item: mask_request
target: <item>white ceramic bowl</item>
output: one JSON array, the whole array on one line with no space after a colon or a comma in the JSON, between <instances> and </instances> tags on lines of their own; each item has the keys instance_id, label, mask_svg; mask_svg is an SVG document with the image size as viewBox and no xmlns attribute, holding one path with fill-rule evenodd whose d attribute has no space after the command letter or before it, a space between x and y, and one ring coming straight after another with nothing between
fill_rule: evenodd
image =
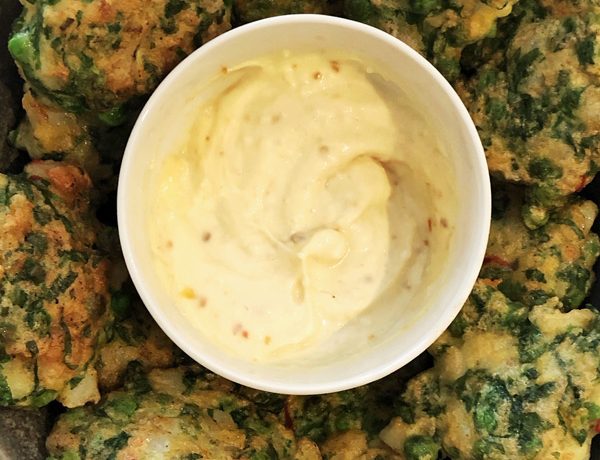
<instances>
[{"instance_id":1,"label":"white ceramic bowl","mask_svg":"<svg viewBox=\"0 0 600 460\"><path fill-rule=\"evenodd\" d=\"M489 231L491 192L485 157L477 132L464 106L448 82L420 55L402 42L379 30L353 21L319 15L290 15L261 20L233 30L211 41L184 60L160 85L144 108L130 137L121 168L118 193L118 224L124 256L132 278L143 301L159 325L178 346L200 364L233 381L262 390L290 394L317 394L344 390L377 380L405 365L422 352L446 329L460 310L474 283L483 259ZM224 66L230 68L256 57L283 49L308 49L313 48L346 50L382 67L418 104L446 147L456 173L459 208L456 218L456 232L446 265L437 281L431 303L428 307L408 309L391 318L391 326L368 346L337 356L320 356L318 350L300 364L290 363L252 363L230 354L202 337L174 306L154 268L146 225L149 218L158 219L147 199L151 165L170 153L182 129L174 120L181 121L180 112L186 104L186 88L215 76Z\"/></svg>"}]
</instances>

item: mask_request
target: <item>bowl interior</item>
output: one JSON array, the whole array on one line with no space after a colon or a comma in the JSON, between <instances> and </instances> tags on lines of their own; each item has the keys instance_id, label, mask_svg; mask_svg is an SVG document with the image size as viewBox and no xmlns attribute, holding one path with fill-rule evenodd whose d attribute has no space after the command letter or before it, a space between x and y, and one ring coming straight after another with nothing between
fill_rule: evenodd
<instances>
[{"instance_id":1,"label":"bowl interior","mask_svg":"<svg viewBox=\"0 0 600 460\"><path fill-rule=\"evenodd\" d=\"M227 378L261 390L295 394L315 394L342 390L373 381L401 367L423 351L444 331L460 309L472 287L482 262L489 229L490 209L490 187L484 153L468 113L450 86L436 70L409 47L381 31L348 20L314 15L297 15L267 19L238 28L215 39L191 55L172 72L152 96L139 118L128 143L119 179L118 214L121 240L126 261L133 280L145 304L158 323L174 342L195 360ZM232 355L203 339L172 303L154 269L146 225L148 218L160 220L160 215L153 215L146 193L164 157L182 146L182 134L191 128L193 104L210 95L202 92L201 87L225 67L233 67L255 57L282 49L302 50L321 49L344 50L379 66L418 104L446 147L455 171L459 207L453 244L444 268L435 286L430 286L429 305L413 305L375 315L369 325L380 333L367 348L346 340L334 352L314 353L294 363L251 363Z\"/></svg>"}]
</instances>

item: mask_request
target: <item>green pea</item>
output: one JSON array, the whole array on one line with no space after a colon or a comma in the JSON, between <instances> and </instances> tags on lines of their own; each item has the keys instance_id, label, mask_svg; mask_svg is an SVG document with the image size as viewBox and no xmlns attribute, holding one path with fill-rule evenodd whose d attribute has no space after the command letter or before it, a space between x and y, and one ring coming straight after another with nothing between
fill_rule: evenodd
<instances>
[{"instance_id":1,"label":"green pea","mask_svg":"<svg viewBox=\"0 0 600 460\"><path fill-rule=\"evenodd\" d=\"M433 11L441 8L441 3L437 0L410 0L410 7L412 12L419 14L427 15Z\"/></svg>"},{"instance_id":2,"label":"green pea","mask_svg":"<svg viewBox=\"0 0 600 460\"><path fill-rule=\"evenodd\" d=\"M544 207L533 205L525 205L522 210L522 215L525 225L530 229L535 229L540 227L544 225L548 222L550 216L547 209Z\"/></svg>"},{"instance_id":3,"label":"green pea","mask_svg":"<svg viewBox=\"0 0 600 460\"><path fill-rule=\"evenodd\" d=\"M404 446L404 450L407 460L433 460L437 459L440 448L439 444L435 442L433 438L429 436L415 435L406 439Z\"/></svg>"},{"instance_id":4,"label":"green pea","mask_svg":"<svg viewBox=\"0 0 600 460\"><path fill-rule=\"evenodd\" d=\"M35 54L35 49L32 42L31 35L27 32L18 32L9 39L8 46L9 51L16 61L24 63L28 63L32 62Z\"/></svg>"},{"instance_id":5,"label":"green pea","mask_svg":"<svg viewBox=\"0 0 600 460\"><path fill-rule=\"evenodd\" d=\"M126 118L125 110L123 106L117 106L105 112L98 113L98 119L105 124L112 127L118 126L124 123Z\"/></svg>"},{"instance_id":6,"label":"green pea","mask_svg":"<svg viewBox=\"0 0 600 460\"><path fill-rule=\"evenodd\" d=\"M31 401L31 405L34 407L41 407L45 406L55 399L57 395L57 392L53 390L43 390L32 396Z\"/></svg>"}]
</instances>

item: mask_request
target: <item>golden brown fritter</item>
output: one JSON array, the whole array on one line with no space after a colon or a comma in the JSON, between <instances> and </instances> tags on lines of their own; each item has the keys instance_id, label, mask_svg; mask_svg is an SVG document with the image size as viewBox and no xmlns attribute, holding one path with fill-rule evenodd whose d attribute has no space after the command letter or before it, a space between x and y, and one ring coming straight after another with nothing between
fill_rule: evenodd
<instances>
[{"instance_id":1,"label":"golden brown fritter","mask_svg":"<svg viewBox=\"0 0 600 460\"><path fill-rule=\"evenodd\" d=\"M131 300L131 296L121 292L112 294L111 303L111 309L115 319L113 326L110 330L106 343L99 349L98 358L95 364L98 375L99 386L103 390L112 390L123 384L123 379L130 363L135 362L145 371L155 368L165 368L173 366L183 355L158 326L138 298Z\"/></svg>"},{"instance_id":2,"label":"golden brown fritter","mask_svg":"<svg viewBox=\"0 0 600 460\"><path fill-rule=\"evenodd\" d=\"M130 375L125 389L107 394L98 406L75 409L61 415L47 441L48 449L52 459L123 459L160 457L166 459L267 459L271 458L317 460L321 458L318 448L308 440L296 441L292 432L279 423L273 415L259 414L253 404L234 393L235 385L196 366L163 370L154 370L147 374L136 372Z\"/></svg>"},{"instance_id":3,"label":"golden brown fritter","mask_svg":"<svg viewBox=\"0 0 600 460\"><path fill-rule=\"evenodd\" d=\"M596 11L600 9L600 1L596 0L539 0L540 5L545 8L552 17L563 17L580 15L596 10Z\"/></svg>"},{"instance_id":4,"label":"golden brown fritter","mask_svg":"<svg viewBox=\"0 0 600 460\"><path fill-rule=\"evenodd\" d=\"M54 157L59 156L81 167L95 179L106 177L110 172L106 166L101 164L100 156L93 144L90 128L81 117L53 104L45 103L33 95L32 91L28 88L23 96L22 105L27 115L22 121L16 132L15 145L21 149L26 150L31 158L41 160L49 156Z\"/></svg>"},{"instance_id":5,"label":"golden brown fritter","mask_svg":"<svg viewBox=\"0 0 600 460\"><path fill-rule=\"evenodd\" d=\"M321 445L328 440L348 431L363 433L366 441L370 442L377 438L377 434L393 416L393 404L401 381L399 374L394 374L381 380L368 385L341 392L322 395L304 396L290 396L286 397L283 410L283 418L288 426L292 427L297 437L307 437Z\"/></svg>"},{"instance_id":6,"label":"golden brown fritter","mask_svg":"<svg viewBox=\"0 0 600 460\"><path fill-rule=\"evenodd\" d=\"M354 459L367 460L403 460L403 457L396 454L387 446L379 441L377 446L370 445L366 432L358 430L349 430L340 433L329 438L321 445L321 452L324 458L328 460L350 460Z\"/></svg>"},{"instance_id":7,"label":"golden brown fritter","mask_svg":"<svg viewBox=\"0 0 600 460\"><path fill-rule=\"evenodd\" d=\"M600 377L597 371L600 361L600 315L594 310L574 310L564 314L552 303L529 308L519 303L510 301L499 291L484 281L479 281L464 308L452 325L430 349L436 365L409 383L397 418L381 433L383 441L410 459L435 459L440 448L454 460L470 459L587 460L591 443L600 415Z\"/></svg>"},{"instance_id":8,"label":"golden brown fritter","mask_svg":"<svg viewBox=\"0 0 600 460\"><path fill-rule=\"evenodd\" d=\"M379 440L378 435L381 429L385 427L394 415L394 407L399 395L398 390L407 379L417 371L410 365L399 371L376 382L349 390L330 394L303 396L289 396L264 392L244 387L239 388L240 394L254 403L261 411L276 414L281 422L288 428L292 429L296 437L309 439L318 445L324 457L331 460L353 459L398 458L392 451ZM419 370L423 368L421 360L417 360Z\"/></svg>"},{"instance_id":9,"label":"golden brown fritter","mask_svg":"<svg viewBox=\"0 0 600 460\"><path fill-rule=\"evenodd\" d=\"M331 459L376 458L378 454L384 458L397 458L378 438L379 431L384 428L394 415L394 408L399 396L398 390L409 377L413 376L427 364L423 362L423 356L401 370L375 382L345 391L327 394L302 396L274 394L251 389L246 387L240 387L239 392L243 397L253 402L261 411L276 414L281 423L292 430L298 439L307 438L316 443L325 457ZM362 452L359 456L356 452Z\"/></svg>"},{"instance_id":10,"label":"golden brown fritter","mask_svg":"<svg viewBox=\"0 0 600 460\"><path fill-rule=\"evenodd\" d=\"M583 12L572 16L552 17L544 9L532 11L521 23L511 39L503 45L503 51L491 62L481 67L473 78L458 85L458 90L475 122L485 148L490 172L505 180L530 186L527 197L529 206L525 215L527 225L532 228L544 224L548 217L548 209L560 205L565 196L579 191L592 180L597 171L600 160L600 119L597 108L600 104L599 17L596 13Z\"/></svg>"},{"instance_id":11,"label":"golden brown fritter","mask_svg":"<svg viewBox=\"0 0 600 460\"><path fill-rule=\"evenodd\" d=\"M34 162L27 167L25 175L0 177L0 292L0 404L41 406L55 399L70 407L99 399L94 368L91 364L98 344L104 337L104 329L109 323L108 260L97 248L97 226L89 207L90 179L76 166L51 162Z\"/></svg>"},{"instance_id":12,"label":"golden brown fritter","mask_svg":"<svg viewBox=\"0 0 600 460\"><path fill-rule=\"evenodd\" d=\"M59 159L79 165L91 176L96 186L107 192L117 187L112 177L117 171L125 144L110 145L108 155L104 146L114 136L110 128L132 122L144 99L173 67L198 46L230 28L231 6L222 0L164 0L147 3L140 0L113 2L105 0L63 0L51 2L40 1L24 2L24 12L16 22L9 44L9 48L26 82L23 103L26 115L17 129L16 145L28 152L32 159ZM120 135L126 139L130 130L130 126Z\"/></svg>"},{"instance_id":13,"label":"golden brown fritter","mask_svg":"<svg viewBox=\"0 0 600 460\"><path fill-rule=\"evenodd\" d=\"M94 198L103 198L116 189L118 172L127 141L135 121L134 113L122 125L111 127L94 124L90 116L72 113L54 104L47 103L33 95L32 91L27 90L21 100L27 116L24 116L11 137L15 146L26 151L31 159L64 161L81 167L90 177L94 185Z\"/></svg>"},{"instance_id":14,"label":"golden brown fritter","mask_svg":"<svg viewBox=\"0 0 600 460\"><path fill-rule=\"evenodd\" d=\"M451 2L439 0L344 0L344 16L375 26L387 32L403 41L427 58L451 81L459 77L461 53L464 47L495 33L497 20L510 14L517 0L493 0L489 1L473 0L462 0Z\"/></svg>"},{"instance_id":15,"label":"golden brown fritter","mask_svg":"<svg viewBox=\"0 0 600 460\"><path fill-rule=\"evenodd\" d=\"M150 93L166 73L188 54L203 43L230 28L230 8L221 0L162 0L150 2L135 0L113 2L106 0L60 0L51 2L39 1L23 2L24 10L9 41L9 48L25 80L31 85L36 97L43 97L71 112L79 113L89 111L97 112L100 120L110 124L119 123L122 112L122 105L134 98Z\"/></svg>"},{"instance_id":16,"label":"golden brown fritter","mask_svg":"<svg viewBox=\"0 0 600 460\"><path fill-rule=\"evenodd\" d=\"M598 236L590 231L598 212L596 204L587 200L572 198L567 204L551 213L547 223L535 230L530 230L523 222L521 214L523 203L523 190L510 186L503 188L496 186L494 190L493 216L487 251L480 277L496 280L500 290L513 300L517 300L531 306L543 303L553 297L558 297L565 309L577 308L587 295L594 280L593 266L600 252L600 242Z\"/></svg>"}]
</instances>

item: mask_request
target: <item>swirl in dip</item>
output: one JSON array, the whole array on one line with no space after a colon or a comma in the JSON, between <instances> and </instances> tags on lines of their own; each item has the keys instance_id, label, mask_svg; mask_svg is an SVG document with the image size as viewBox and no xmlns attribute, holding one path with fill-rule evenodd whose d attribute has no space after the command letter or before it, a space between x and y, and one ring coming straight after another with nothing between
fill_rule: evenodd
<instances>
[{"instance_id":1,"label":"swirl in dip","mask_svg":"<svg viewBox=\"0 0 600 460\"><path fill-rule=\"evenodd\" d=\"M202 89L212 97L189 97L189 104L196 104L193 129L184 133L185 141L158 165L157 181L149 192L155 216L147 220L158 275L173 295L175 309L179 308L201 333L236 355L259 361L278 361L335 341L354 322L388 318L390 309L425 309L427 294L444 264L453 234L456 205L454 171L434 130L402 89L385 79L385 73L349 55L333 51L312 52L280 52L224 70ZM355 343L375 339L376 331L355 338ZM378 321L388 327L403 327Z\"/></svg>"}]
</instances>

